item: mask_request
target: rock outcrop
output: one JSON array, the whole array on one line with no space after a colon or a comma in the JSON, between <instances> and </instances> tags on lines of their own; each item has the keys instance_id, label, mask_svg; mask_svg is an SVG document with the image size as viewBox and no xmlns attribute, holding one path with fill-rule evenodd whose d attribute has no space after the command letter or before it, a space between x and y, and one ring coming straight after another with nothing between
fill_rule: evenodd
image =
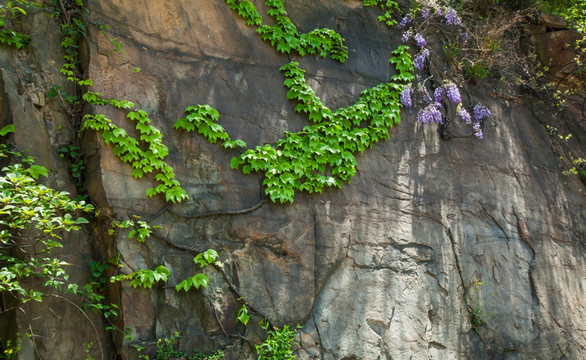
<instances>
[{"instance_id":1,"label":"rock outcrop","mask_svg":"<svg viewBox=\"0 0 586 360\"><path fill-rule=\"evenodd\" d=\"M139 358L133 343L153 351L156 340L179 332L182 351L224 349L227 359L256 359L252 347L238 335L260 342L264 333L252 320L246 328L235 320L241 297L276 326L301 324L296 353L298 359L580 359L586 357L586 246L586 196L581 181L563 176L547 130L521 101L491 98L479 88L471 90L472 99L488 106L494 115L484 128L484 141L467 135L444 141L435 128L416 126L414 113L404 111L401 123L390 130L390 138L357 156L359 171L350 184L319 194L297 193L294 204L280 205L263 200L260 175L245 175L230 168L230 159L239 152L226 150L194 133L182 133L172 128L187 106L207 103L220 111L220 122L232 137L245 140L249 147L276 142L287 131L300 131L310 120L294 112L295 104L287 100L280 67L295 59L307 72L308 83L331 109L353 104L362 90L387 80L393 71L387 60L400 41L400 34L393 34L377 21L378 12L357 1L298 0L286 3L290 17L303 32L327 26L344 36L350 57L345 64L317 58L280 55L222 1L176 0L163 2L101 0L88 3L91 16L110 25L109 33L92 30L87 40L86 69L95 89L108 97L128 99L147 112L171 152L167 159L190 199L182 204L165 204L162 199L146 199L145 190L153 185L153 178L133 179L130 166L123 164L95 133L87 131L82 135L87 165L86 188L103 215L127 218L137 214L161 227L144 245L123 234L110 238L104 225L92 248L87 237L73 242L77 264L90 257L106 259L120 252L124 272L165 265L172 272L167 288L135 289L125 283L110 287L110 300L120 304L120 327L132 327L133 342L114 334L115 351L125 359ZM7 102L18 133L35 134L35 155L48 154L41 162L50 165L63 136L38 110L50 106L35 86L24 86L17 96L16 81L27 77L12 73L16 59L2 54L2 114ZM204 290L177 293L173 285L194 273L193 252L216 248L225 270L205 269L211 284ZM122 110L87 107L87 112L101 112L132 134L134 129ZM582 117L573 128L575 138L582 142L586 133ZM15 113L18 102L32 113L35 124ZM112 52L111 36L123 42L124 55ZM46 63L37 73L57 74L59 65ZM50 168L64 171L62 163ZM82 358L68 349L71 358Z\"/></svg>"},{"instance_id":2,"label":"rock outcrop","mask_svg":"<svg viewBox=\"0 0 586 360\"><path fill-rule=\"evenodd\" d=\"M60 44L62 40L59 25L46 15L38 11L32 11L21 25L23 32L31 36L31 45L22 50L16 51L4 46L0 50L0 127L13 123L15 130L12 142L18 151L27 156L33 156L37 164L41 164L49 170L49 176L42 181L46 186L75 195L76 190L68 170L68 164L60 155L60 149L73 143L76 134L60 102L47 96L51 88L58 87L71 94L74 89L59 72L63 64L63 56ZM12 343L21 342L20 359L33 359L42 356L46 359L60 359L68 357L74 359L86 358L86 344L108 359L116 351L104 329L102 317L89 311L84 314L79 311L83 301L72 295L57 298L51 290L40 304L34 300L23 305L20 311L9 311L14 304L6 303L10 297L4 294L0 303L0 337L3 341L17 335L21 336ZM90 274L90 263L96 259L93 244L95 239L86 231L63 234L63 249L55 249L52 253L69 264L70 280L75 283L85 284ZM34 334L33 341L24 334ZM2 357L12 358L3 352Z\"/></svg>"},{"instance_id":3,"label":"rock outcrop","mask_svg":"<svg viewBox=\"0 0 586 360\"><path fill-rule=\"evenodd\" d=\"M576 73L578 66L574 60L575 57L579 55L579 51L575 47L576 42L581 38L580 34L573 30L570 30L566 21L560 17L545 13L539 15L539 25L527 25L524 30L529 36L529 40L540 60L542 64L546 64L550 74L560 80L564 80L569 74Z\"/></svg>"}]
</instances>

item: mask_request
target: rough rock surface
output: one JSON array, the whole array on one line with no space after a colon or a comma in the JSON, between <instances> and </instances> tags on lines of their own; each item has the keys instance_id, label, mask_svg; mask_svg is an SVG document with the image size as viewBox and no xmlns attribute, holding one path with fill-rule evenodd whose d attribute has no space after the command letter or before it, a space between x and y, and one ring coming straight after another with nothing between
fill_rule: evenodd
<instances>
[{"instance_id":1,"label":"rough rock surface","mask_svg":"<svg viewBox=\"0 0 586 360\"><path fill-rule=\"evenodd\" d=\"M404 113L401 124L390 130L390 138L357 156L359 172L349 185L317 195L299 193L292 205L263 204L249 213L185 218L170 212L158 212L166 205L159 199L145 199L145 190L153 184L152 178L132 179L130 167L121 163L95 133L83 134L88 164L87 189L102 212L126 218L138 213L145 218L158 214L152 223L162 227L145 245L120 235L102 247L121 252L125 272L165 264L172 272L168 288L136 290L125 284L112 290L123 314L120 325L133 328L134 342L152 350L157 339L179 332L183 351L224 349L229 360L256 358L246 341L223 334L241 334L257 342L264 334L252 321L246 328L236 323L235 316L241 304L219 270L206 269L211 284L205 290L179 294L171 287L194 272L193 253L169 246L165 239L192 250L216 249L225 265L225 275L248 303L278 326L302 324L297 359L580 359L586 357L586 250L585 246L586 218L584 187L578 180L562 176L546 130L520 102L492 99L478 92L472 98L489 106L493 114L481 142L469 136L443 141L435 129L416 127L413 113ZM298 131L309 121L294 112L278 68L292 60L300 62L315 93L332 109L352 104L363 89L387 80L392 73L387 59L400 40L376 21L377 10L363 8L360 1L286 1L288 14L303 32L324 26L337 30L346 40L350 56L345 65L328 60L279 55L221 1L200 0L144 1L99 0L89 3L92 16L110 25L110 33L93 32L88 40L87 75L94 80L94 89L109 97L128 99L147 111L171 152L167 160L190 198L185 204L169 206L177 214L221 213L248 208L262 201L259 175L245 175L228 167L234 154L194 133L184 134L171 128L187 106L208 103L220 111L220 122L232 137L243 139L251 147L279 140L285 131ZM130 132L132 128L123 111L95 107L87 111L104 113ZM127 340L113 338L123 359L139 357ZM484 325L474 329L469 319L481 296ZM112 53L111 36L122 41L125 54ZM584 140L584 121L575 128L575 137ZM265 6L254 0L262 14Z\"/></svg>"}]
</instances>

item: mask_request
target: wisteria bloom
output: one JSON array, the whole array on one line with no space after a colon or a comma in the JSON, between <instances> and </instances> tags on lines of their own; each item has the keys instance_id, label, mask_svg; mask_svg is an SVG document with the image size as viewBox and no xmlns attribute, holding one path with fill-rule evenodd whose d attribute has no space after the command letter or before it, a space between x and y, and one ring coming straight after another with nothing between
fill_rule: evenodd
<instances>
[{"instance_id":1,"label":"wisteria bloom","mask_svg":"<svg viewBox=\"0 0 586 360\"><path fill-rule=\"evenodd\" d=\"M451 25L462 26L462 23L456 11L452 8L448 8L448 9L445 14L445 21L447 25Z\"/></svg>"},{"instance_id":2,"label":"wisteria bloom","mask_svg":"<svg viewBox=\"0 0 586 360\"><path fill-rule=\"evenodd\" d=\"M427 43L426 39L419 33L418 33L413 37L417 43L418 47L423 48Z\"/></svg>"},{"instance_id":3,"label":"wisteria bloom","mask_svg":"<svg viewBox=\"0 0 586 360\"><path fill-rule=\"evenodd\" d=\"M440 109L441 109L441 103L434 102L418 112L417 121L419 124L428 125L432 123L440 124L444 123Z\"/></svg>"},{"instance_id":4,"label":"wisteria bloom","mask_svg":"<svg viewBox=\"0 0 586 360\"><path fill-rule=\"evenodd\" d=\"M412 99L411 97L412 89L410 85L404 88L400 95L400 100L403 106L409 109L412 107Z\"/></svg>"},{"instance_id":5,"label":"wisteria bloom","mask_svg":"<svg viewBox=\"0 0 586 360\"><path fill-rule=\"evenodd\" d=\"M410 29L404 32L403 31L402 38L402 42L406 43L412 36L412 30Z\"/></svg>"},{"instance_id":6,"label":"wisteria bloom","mask_svg":"<svg viewBox=\"0 0 586 360\"><path fill-rule=\"evenodd\" d=\"M460 103L457 108L456 113L464 123L468 125L471 124L471 117L468 111L463 107L461 103Z\"/></svg>"},{"instance_id":7,"label":"wisteria bloom","mask_svg":"<svg viewBox=\"0 0 586 360\"><path fill-rule=\"evenodd\" d=\"M475 122L480 122L481 120L489 118L492 114L488 108L480 104L477 105L473 107L473 118Z\"/></svg>"},{"instance_id":8,"label":"wisteria bloom","mask_svg":"<svg viewBox=\"0 0 586 360\"><path fill-rule=\"evenodd\" d=\"M474 133L474 135L479 139L483 139L483 133L481 128L481 124L478 122L473 125Z\"/></svg>"},{"instance_id":9,"label":"wisteria bloom","mask_svg":"<svg viewBox=\"0 0 586 360\"><path fill-rule=\"evenodd\" d=\"M411 22L411 18L407 16L403 17L403 18L399 24L399 27L402 28L404 27Z\"/></svg>"},{"instance_id":10,"label":"wisteria bloom","mask_svg":"<svg viewBox=\"0 0 586 360\"><path fill-rule=\"evenodd\" d=\"M450 100L456 104L462 103L461 102L461 98L460 93L458 88L454 83L450 82L449 82L445 85L444 85L446 97Z\"/></svg>"},{"instance_id":11,"label":"wisteria bloom","mask_svg":"<svg viewBox=\"0 0 586 360\"><path fill-rule=\"evenodd\" d=\"M423 69L424 67L425 61L426 59L429 55L429 49L423 49L415 58L413 61L414 67L419 70Z\"/></svg>"},{"instance_id":12,"label":"wisteria bloom","mask_svg":"<svg viewBox=\"0 0 586 360\"><path fill-rule=\"evenodd\" d=\"M428 7L424 7L421 12L421 16L425 19L425 18L429 17L430 13L430 8Z\"/></svg>"},{"instance_id":13,"label":"wisteria bloom","mask_svg":"<svg viewBox=\"0 0 586 360\"><path fill-rule=\"evenodd\" d=\"M442 11L441 7L437 7L435 14L435 15L440 16L442 15Z\"/></svg>"},{"instance_id":14,"label":"wisteria bloom","mask_svg":"<svg viewBox=\"0 0 586 360\"><path fill-rule=\"evenodd\" d=\"M434 101L437 103L441 103L442 99L442 96L444 91L445 90L441 87L434 89Z\"/></svg>"}]
</instances>

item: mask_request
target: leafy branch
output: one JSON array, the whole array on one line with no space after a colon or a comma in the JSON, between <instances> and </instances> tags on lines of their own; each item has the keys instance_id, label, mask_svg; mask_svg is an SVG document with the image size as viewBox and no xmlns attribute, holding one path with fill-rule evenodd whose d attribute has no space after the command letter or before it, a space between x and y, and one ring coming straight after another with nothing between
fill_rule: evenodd
<instances>
[{"instance_id":1,"label":"leafy branch","mask_svg":"<svg viewBox=\"0 0 586 360\"><path fill-rule=\"evenodd\" d=\"M147 112L143 110L128 111L127 118L136 122L136 128L140 135L140 139L146 146L146 151L141 148L138 140L128 135L125 130L117 126L103 114L85 114L81 130L90 129L98 132L106 144L113 145L114 154L122 161L132 166L132 177L139 179L145 174L156 171L155 180L158 185L146 191L146 197L152 197L159 194L163 194L167 202L180 202L188 198L187 194L181 187L175 177L173 168L164 161L169 152L167 147L162 142L162 136L159 130L152 126ZM88 91L82 97L89 104L101 106L110 105L120 109L130 110L134 105L131 101L105 98L101 93ZM91 80L84 80L81 84L92 86Z\"/></svg>"},{"instance_id":2,"label":"leafy branch","mask_svg":"<svg viewBox=\"0 0 586 360\"><path fill-rule=\"evenodd\" d=\"M285 53L297 52L300 56L313 55L317 55L325 59L329 55L334 60L344 63L348 57L347 48L344 44L344 39L337 33L333 30L325 28L319 29L315 29L307 33L299 33L296 27L287 15L283 0L266 0L265 3L268 9L266 14L273 18L275 23L271 26L262 23L262 18L252 3L247 0L225 0L229 7L245 19L247 25L257 27L257 32L263 40L268 42L280 52Z\"/></svg>"},{"instance_id":3,"label":"leafy branch","mask_svg":"<svg viewBox=\"0 0 586 360\"><path fill-rule=\"evenodd\" d=\"M10 19L18 19L19 17L27 15L29 8L38 7L42 5L35 2L24 0L15 0L11 1L7 1L3 4L0 4L0 42L20 50L22 48L30 43L30 36L10 29L6 28L6 22Z\"/></svg>"},{"instance_id":4,"label":"leafy branch","mask_svg":"<svg viewBox=\"0 0 586 360\"><path fill-rule=\"evenodd\" d=\"M231 140L222 126L216 123L219 118L219 114L217 110L208 105L198 105L187 107L185 111L186 117L177 120L174 126L175 129L182 129L188 132L194 131L197 128L199 134L203 135L211 143L215 143L219 140L223 141L222 146L225 148L234 148L238 147L242 148L246 148L246 143L241 140Z\"/></svg>"},{"instance_id":5,"label":"leafy branch","mask_svg":"<svg viewBox=\"0 0 586 360\"><path fill-rule=\"evenodd\" d=\"M123 274L111 277L110 280L112 283L126 280L130 281L130 285L134 288L140 287L147 288L151 289L154 284L161 281L166 283L171 273L165 266L161 265L155 268L154 270L144 269L128 274Z\"/></svg>"},{"instance_id":6,"label":"leafy branch","mask_svg":"<svg viewBox=\"0 0 586 360\"><path fill-rule=\"evenodd\" d=\"M296 112L307 114L313 124L305 127L301 132L293 133L287 132L284 138L278 141L275 146L265 145L250 149L240 156L232 159L231 168L242 168L243 173L247 174L253 171L264 173L265 192L273 202L293 202L295 190L314 192L322 192L325 187L341 187L342 183L350 181L357 171L357 165L354 154L371 147L377 142L388 138L388 128L400 122L400 108L399 95L405 83L412 79L412 65L406 46L401 46L393 52L390 62L395 65L398 73L391 77L391 81L363 91L357 102L351 106L333 111L326 107L307 84L304 77L304 72L295 61L280 68L285 77L284 85L288 88L287 98L298 102L295 108Z\"/></svg>"},{"instance_id":7,"label":"leafy branch","mask_svg":"<svg viewBox=\"0 0 586 360\"><path fill-rule=\"evenodd\" d=\"M241 168L243 173L259 172L264 173L265 192L273 202L293 202L295 190L321 193L325 187L340 187L345 182L349 182L358 169L354 154L371 147L377 142L388 138L388 128L399 122L401 106L399 96L405 85L413 79L413 67L407 46L399 46L393 53L389 62L395 66L397 73L391 77L390 81L363 91L355 104L346 108L340 108L334 112L324 105L307 83L304 76L305 72L297 62L292 62L280 68L285 78L284 85L288 88L287 99L298 101L294 111L306 114L313 123L297 133L288 133L274 145L265 145L246 150L241 156L232 159L230 164L233 169ZM199 105L186 108L187 117L177 121L174 128L192 131L196 129L213 144L219 139L224 141L224 148L231 141L228 135L221 126L215 123L219 117L218 111L208 105Z\"/></svg>"}]
</instances>

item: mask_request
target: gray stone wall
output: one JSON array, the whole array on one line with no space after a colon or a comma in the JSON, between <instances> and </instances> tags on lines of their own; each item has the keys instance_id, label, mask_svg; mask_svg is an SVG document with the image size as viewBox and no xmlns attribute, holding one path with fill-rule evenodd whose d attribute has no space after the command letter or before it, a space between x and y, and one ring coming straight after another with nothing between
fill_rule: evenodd
<instances>
[{"instance_id":1,"label":"gray stone wall","mask_svg":"<svg viewBox=\"0 0 586 360\"><path fill-rule=\"evenodd\" d=\"M267 203L241 214L224 214L252 207L263 201L260 175L245 175L230 168L229 162L238 152L227 151L194 133L184 134L171 128L187 106L206 103L221 113L220 122L232 137L243 139L251 147L277 141L285 131L299 131L309 120L295 113L278 68L293 60L300 62L314 91L331 109L351 105L362 91L392 76L388 58L401 39L376 21L377 11L363 8L360 1L301 0L285 4L292 20L305 32L321 26L337 30L346 40L350 56L346 63L278 54L221 1L177 0L164 2L99 0L88 3L93 18L111 25L109 33L91 32L87 45L87 75L94 80L94 89L109 97L128 99L147 111L171 152L167 159L191 199L162 212L164 201L143 196L153 178L132 179L131 168L119 161L99 137L89 131L83 135L87 164L86 185L97 207L111 216L126 217L138 214L162 227L144 245L122 235L110 240L104 227L97 228L103 238L93 255L85 237L70 245L79 250L80 264L91 255L103 258L120 251L124 272L164 265L172 271L168 287L149 290L131 288L128 284L112 285L110 298L121 305L120 325L132 327L134 342L152 349L157 339L180 332L183 351L224 349L228 359L256 359L252 348L234 334L259 342L264 334L253 321L245 328L235 320L239 295L277 326L301 324L297 359L583 359L586 355L585 261L586 201L583 183L562 175L547 131L523 101L490 98L482 88L471 89L472 98L487 105L494 115L484 129L484 141L469 137L443 140L436 128L416 126L414 113L403 112L401 124L390 130L390 138L357 156L359 171L351 184L319 194L299 193L290 206ZM63 164L53 162L56 148L65 140L39 112L45 106L17 91L15 73L3 69L3 111L7 100L16 129L40 128L35 155L54 154L41 162L62 173ZM210 284L206 290L178 294L172 286L195 273L192 252L215 248L225 264L224 272L207 268ZM132 135L133 127L123 111L90 107L86 111L104 113ZM114 336L115 349L126 359L139 358L127 340ZM480 295L485 323L474 329L470 315ZM111 36L123 42L125 54L112 53ZM581 125L573 128L578 139L584 139L584 119L569 119ZM35 116L17 117L17 103ZM62 324L64 338L80 329ZM45 64L47 74L58 74L58 64ZM2 54L2 67L19 62ZM59 54L58 44L44 51ZM178 216L211 213L215 216ZM264 5L254 0L261 13Z\"/></svg>"}]
</instances>

